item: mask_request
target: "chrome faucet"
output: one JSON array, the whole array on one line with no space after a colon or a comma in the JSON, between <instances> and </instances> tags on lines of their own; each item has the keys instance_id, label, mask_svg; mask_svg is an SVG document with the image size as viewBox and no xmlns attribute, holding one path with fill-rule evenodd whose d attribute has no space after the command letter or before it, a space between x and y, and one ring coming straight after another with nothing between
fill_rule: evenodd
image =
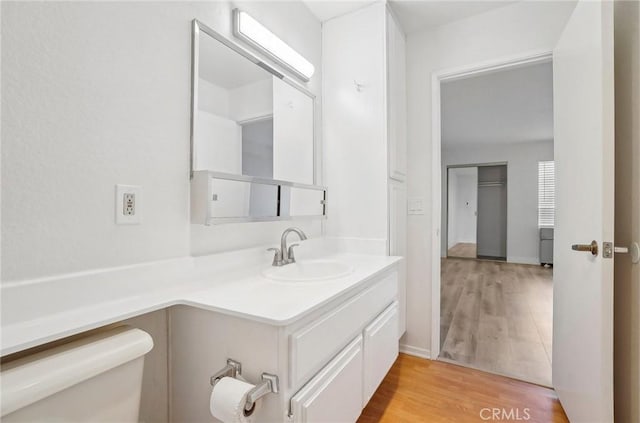
<instances>
[{"instance_id":1,"label":"chrome faucet","mask_svg":"<svg viewBox=\"0 0 640 423\"><path fill-rule=\"evenodd\" d=\"M281 245L280 249L276 248L270 248L266 251L274 251L274 258L272 264L274 266L283 266L287 264L295 263L295 258L293 248L300 244L292 244L287 249L287 237L291 232L295 232L299 236L300 240L306 240L307 238L306 234L301 230L297 228L292 227L285 230L282 235L281 240Z\"/></svg>"}]
</instances>

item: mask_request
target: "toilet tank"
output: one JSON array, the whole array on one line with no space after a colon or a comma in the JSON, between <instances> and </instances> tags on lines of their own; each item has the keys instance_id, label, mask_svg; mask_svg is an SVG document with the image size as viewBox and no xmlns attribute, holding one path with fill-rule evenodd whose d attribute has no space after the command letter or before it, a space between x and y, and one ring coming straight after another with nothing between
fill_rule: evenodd
<instances>
[{"instance_id":1,"label":"toilet tank","mask_svg":"<svg viewBox=\"0 0 640 423\"><path fill-rule=\"evenodd\" d=\"M1 417L2 422L46 421L51 422L112 422L125 423L138 421L144 359L145 354L153 348L153 341L150 335L139 329L122 326L14 360L2 366L0 375Z\"/></svg>"}]
</instances>

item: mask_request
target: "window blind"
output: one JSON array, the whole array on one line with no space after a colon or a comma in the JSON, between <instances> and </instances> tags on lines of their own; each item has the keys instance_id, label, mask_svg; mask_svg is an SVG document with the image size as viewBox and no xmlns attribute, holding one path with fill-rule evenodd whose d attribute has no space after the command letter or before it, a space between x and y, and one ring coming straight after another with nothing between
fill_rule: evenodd
<instances>
[{"instance_id":1,"label":"window blind","mask_svg":"<svg viewBox=\"0 0 640 423\"><path fill-rule=\"evenodd\" d=\"M540 161L538 164L538 226L554 226L555 204L555 170L554 161Z\"/></svg>"}]
</instances>

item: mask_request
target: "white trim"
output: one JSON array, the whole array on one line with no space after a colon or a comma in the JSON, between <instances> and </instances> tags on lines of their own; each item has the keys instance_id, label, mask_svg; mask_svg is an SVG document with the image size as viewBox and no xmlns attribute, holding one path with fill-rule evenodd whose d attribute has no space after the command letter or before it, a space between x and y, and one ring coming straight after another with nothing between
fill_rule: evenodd
<instances>
[{"instance_id":1,"label":"white trim","mask_svg":"<svg viewBox=\"0 0 640 423\"><path fill-rule=\"evenodd\" d=\"M399 344L399 351L406 354L426 359L432 359L430 350L404 344Z\"/></svg>"},{"instance_id":2,"label":"white trim","mask_svg":"<svg viewBox=\"0 0 640 423\"><path fill-rule=\"evenodd\" d=\"M432 265L431 284L432 288L431 351L434 357L438 357L440 350L440 289L441 285L440 276L441 245L440 241L441 231L441 166L441 142L440 85L442 81L466 78L482 74L520 67L537 63L544 63L552 60L552 52L536 50L525 53L477 63L432 72L432 135L431 139L432 149L432 234L431 253Z\"/></svg>"},{"instance_id":3,"label":"white trim","mask_svg":"<svg viewBox=\"0 0 640 423\"><path fill-rule=\"evenodd\" d=\"M440 88L441 74L435 71L432 75L432 197L431 201L432 205L432 273L431 277L432 283L432 290L431 294L432 300L431 352L433 352L433 356L437 357L440 352L440 295L441 283L440 279L441 231L441 166L441 131Z\"/></svg>"},{"instance_id":4,"label":"white trim","mask_svg":"<svg viewBox=\"0 0 640 423\"><path fill-rule=\"evenodd\" d=\"M520 67L536 64L550 62L552 59L552 51L542 51L538 50L522 54L506 57L502 59L490 60L468 65L452 68L445 69L433 72L433 74L439 81L448 80L449 81L468 78L481 74L491 73L509 69L516 69Z\"/></svg>"}]
</instances>

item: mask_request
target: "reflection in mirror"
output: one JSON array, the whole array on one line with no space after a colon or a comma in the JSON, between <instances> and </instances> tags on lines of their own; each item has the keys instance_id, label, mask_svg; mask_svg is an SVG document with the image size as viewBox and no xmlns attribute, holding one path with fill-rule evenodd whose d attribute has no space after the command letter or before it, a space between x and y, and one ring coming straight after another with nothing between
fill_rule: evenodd
<instances>
[{"instance_id":1,"label":"reflection in mirror","mask_svg":"<svg viewBox=\"0 0 640 423\"><path fill-rule=\"evenodd\" d=\"M278 214L277 206L278 198L278 186L240 181L221 179L212 179L211 216L217 218L261 218L276 217Z\"/></svg>"},{"instance_id":2,"label":"reflection in mirror","mask_svg":"<svg viewBox=\"0 0 640 423\"><path fill-rule=\"evenodd\" d=\"M207 171L196 171L191 186L191 194L192 200L191 215L192 223L208 225L239 222L281 220L295 218L326 218L326 207L327 191L325 187L297 184L285 181L274 180L238 175L232 175Z\"/></svg>"},{"instance_id":3,"label":"reflection in mirror","mask_svg":"<svg viewBox=\"0 0 640 423\"><path fill-rule=\"evenodd\" d=\"M281 216L301 217L310 216L321 216L325 215L325 191L323 190L286 186L282 186L281 191L280 210Z\"/></svg>"},{"instance_id":4,"label":"reflection in mirror","mask_svg":"<svg viewBox=\"0 0 640 423\"><path fill-rule=\"evenodd\" d=\"M258 65L206 32L198 30L197 72L194 76L194 87L197 91L193 133L193 171L205 170L309 184L314 184L314 98Z\"/></svg>"}]
</instances>

